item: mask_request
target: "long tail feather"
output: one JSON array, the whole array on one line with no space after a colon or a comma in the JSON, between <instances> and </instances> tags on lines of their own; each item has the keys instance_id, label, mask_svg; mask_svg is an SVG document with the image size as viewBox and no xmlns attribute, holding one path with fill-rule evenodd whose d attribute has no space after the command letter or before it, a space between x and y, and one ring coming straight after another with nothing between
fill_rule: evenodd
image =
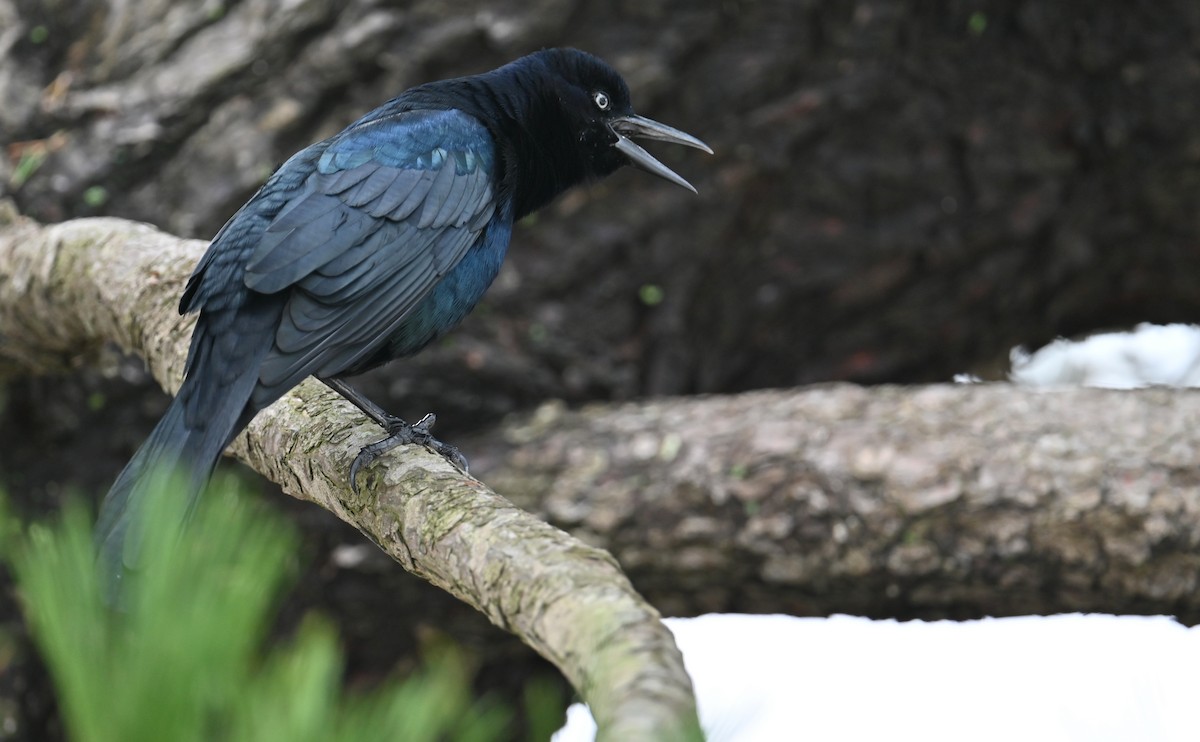
<instances>
[{"instance_id":1,"label":"long tail feather","mask_svg":"<svg viewBox=\"0 0 1200 742\"><path fill-rule=\"evenodd\" d=\"M227 434L213 442L211 433L189 429L186 424L183 402L176 398L148 438L121 472L105 498L101 507L95 535L98 552L106 571L115 583L120 581L126 569L136 567L140 542L140 511L149 488L160 486L178 487L186 490L181 494L191 503L199 495L217 463Z\"/></svg>"}]
</instances>

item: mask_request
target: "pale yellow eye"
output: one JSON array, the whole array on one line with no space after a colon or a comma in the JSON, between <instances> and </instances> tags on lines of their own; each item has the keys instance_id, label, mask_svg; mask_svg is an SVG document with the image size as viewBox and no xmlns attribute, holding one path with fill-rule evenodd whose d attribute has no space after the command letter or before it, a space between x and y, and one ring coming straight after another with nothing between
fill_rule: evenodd
<instances>
[{"instance_id":1,"label":"pale yellow eye","mask_svg":"<svg viewBox=\"0 0 1200 742\"><path fill-rule=\"evenodd\" d=\"M596 91L593 95L593 99L596 106L603 111L607 111L611 105L609 97L604 91Z\"/></svg>"}]
</instances>

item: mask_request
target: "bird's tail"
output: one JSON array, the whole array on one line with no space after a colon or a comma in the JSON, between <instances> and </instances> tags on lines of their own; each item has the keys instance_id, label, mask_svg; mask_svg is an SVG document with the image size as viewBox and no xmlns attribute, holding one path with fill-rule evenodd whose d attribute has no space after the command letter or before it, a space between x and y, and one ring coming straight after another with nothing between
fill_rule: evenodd
<instances>
[{"instance_id":1,"label":"bird's tail","mask_svg":"<svg viewBox=\"0 0 1200 742\"><path fill-rule=\"evenodd\" d=\"M186 498L191 506L205 486L231 434L229 431L189 428L183 400L177 396L147 439L122 471L104 499L96 526L95 543L106 574L110 580L110 590L116 589L127 570L136 568L142 539L140 531L145 525L140 513L146 504L147 495L156 487L167 487L177 490L168 496Z\"/></svg>"}]
</instances>

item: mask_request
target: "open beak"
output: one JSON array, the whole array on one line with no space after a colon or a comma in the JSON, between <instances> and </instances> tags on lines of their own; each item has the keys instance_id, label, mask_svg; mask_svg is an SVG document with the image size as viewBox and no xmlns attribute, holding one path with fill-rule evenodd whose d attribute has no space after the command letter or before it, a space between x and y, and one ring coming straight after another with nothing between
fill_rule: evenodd
<instances>
[{"instance_id":1,"label":"open beak","mask_svg":"<svg viewBox=\"0 0 1200 742\"><path fill-rule=\"evenodd\" d=\"M612 145L628 158L630 163L654 175L661 177L696 193L696 189L683 178L656 159L628 137L635 137L675 143L694 148L713 154L712 149L698 139L686 133L666 125L644 117L632 114L614 119L610 125L618 140Z\"/></svg>"}]
</instances>

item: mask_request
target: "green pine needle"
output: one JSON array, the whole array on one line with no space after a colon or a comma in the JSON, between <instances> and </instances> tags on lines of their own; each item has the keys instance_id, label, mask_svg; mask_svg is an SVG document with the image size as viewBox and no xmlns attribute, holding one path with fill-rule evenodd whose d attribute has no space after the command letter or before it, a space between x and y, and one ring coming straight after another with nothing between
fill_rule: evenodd
<instances>
[{"instance_id":1,"label":"green pine needle","mask_svg":"<svg viewBox=\"0 0 1200 742\"><path fill-rule=\"evenodd\" d=\"M339 740L455 740L491 742L509 734L512 714L492 702L477 702L470 694L471 667L454 648L442 650L429 665L404 682L390 684L370 694L349 696L342 693L343 660L335 631L328 622L309 617L290 641L268 653L263 650L275 603L287 585L298 538L286 524L255 509L230 485L212 488L188 520L177 487L163 479L143 508L142 567L125 580L121 611L106 606L92 540L90 519L83 506L70 505L55 525L33 525L21 535L0 501L0 532L7 535L4 552L12 562L32 634L51 671L68 737L77 742L197 741L292 742Z\"/></svg>"}]
</instances>

